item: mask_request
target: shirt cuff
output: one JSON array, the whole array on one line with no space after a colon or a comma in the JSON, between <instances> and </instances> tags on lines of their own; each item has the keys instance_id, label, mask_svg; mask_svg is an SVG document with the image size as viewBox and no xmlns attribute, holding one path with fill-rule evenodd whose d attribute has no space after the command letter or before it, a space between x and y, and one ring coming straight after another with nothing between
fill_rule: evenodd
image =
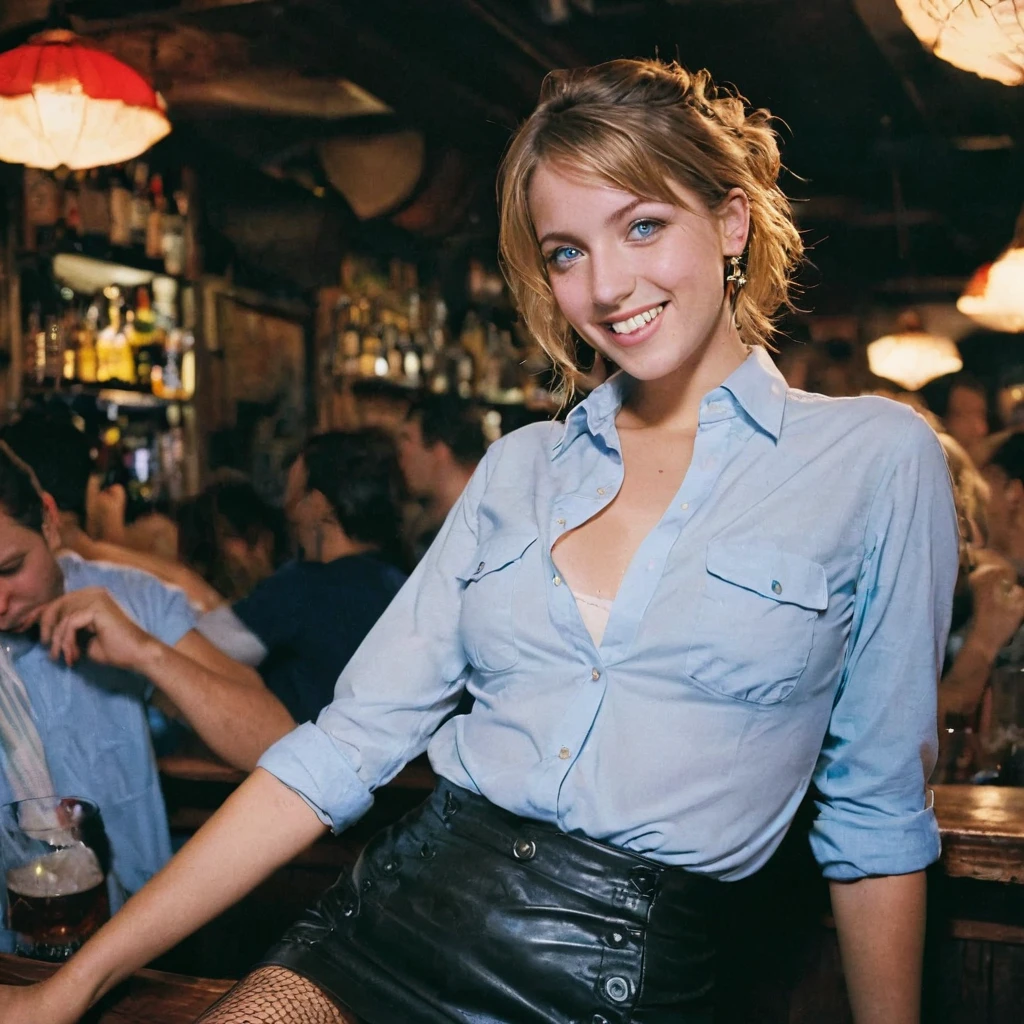
<instances>
[{"instance_id":1,"label":"shirt cuff","mask_svg":"<svg viewBox=\"0 0 1024 1024\"><path fill-rule=\"evenodd\" d=\"M324 824L338 834L363 816L373 804L373 797L343 754L337 748L325 732L312 723L308 722L299 726L274 744L261 756L257 766L267 771L305 800Z\"/></svg>"},{"instance_id":2,"label":"shirt cuff","mask_svg":"<svg viewBox=\"0 0 1024 1024\"><path fill-rule=\"evenodd\" d=\"M866 877L908 874L922 870L939 859L941 848L939 828L933 811L930 807L907 815L838 820L829 816L829 810L825 808L814 823L810 837L811 848L825 878L837 881L851 881Z\"/></svg>"}]
</instances>

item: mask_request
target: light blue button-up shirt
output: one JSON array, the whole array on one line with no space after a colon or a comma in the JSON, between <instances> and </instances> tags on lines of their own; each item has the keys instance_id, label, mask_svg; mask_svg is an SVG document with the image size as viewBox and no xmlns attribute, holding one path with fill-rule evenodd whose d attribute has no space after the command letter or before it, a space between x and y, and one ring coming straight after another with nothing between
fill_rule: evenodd
<instances>
[{"instance_id":1,"label":"light blue button-up shirt","mask_svg":"<svg viewBox=\"0 0 1024 1024\"><path fill-rule=\"evenodd\" d=\"M533 424L493 444L429 552L340 676L333 704L272 747L259 762L340 831L369 809L373 791L425 748L437 773L507 809L664 862L729 880L753 874L776 850L810 784L820 793L811 844L827 878L842 879L916 871L937 858L940 840L926 788L936 749L936 690L957 568L957 529L948 471L937 439L922 418L905 406L880 398L830 399L789 389L763 350L757 348L731 376L703 399L691 465L674 500L636 552L613 604L602 643L596 647L551 556L554 541L610 504L624 480L615 418L631 381L621 373L596 390L560 424ZM465 685L476 699L470 714L446 720Z\"/></svg>"}]
</instances>

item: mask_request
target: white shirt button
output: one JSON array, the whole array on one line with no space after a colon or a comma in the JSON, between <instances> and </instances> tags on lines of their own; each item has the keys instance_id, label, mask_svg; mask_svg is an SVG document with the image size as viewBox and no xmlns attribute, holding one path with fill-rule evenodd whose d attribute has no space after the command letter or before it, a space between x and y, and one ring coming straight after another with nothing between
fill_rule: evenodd
<instances>
[{"instance_id":1,"label":"white shirt button","mask_svg":"<svg viewBox=\"0 0 1024 1024\"><path fill-rule=\"evenodd\" d=\"M684 511L688 510L689 506L689 502L685 502L681 504L680 508Z\"/></svg>"},{"instance_id":2,"label":"white shirt button","mask_svg":"<svg viewBox=\"0 0 1024 1024\"><path fill-rule=\"evenodd\" d=\"M556 587L561 585L562 581L561 576L555 575L552 581Z\"/></svg>"},{"instance_id":3,"label":"white shirt button","mask_svg":"<svg viewBox=\"0 0 1024 1024\"><path fill-rule=\"evenodd\" d=\"M600 679L601 675L600 671L595 668L592 671L592 680L597 681Z\"/></svg>"},{"instance_id":4,"label":"white shirt button","mask_svg":"<svg viewBox=\"0 0 1024 1024\"><path fill-rule=\"evenodd\" d=\"M777 595L781 594L783 590L781 583L777 580L773 580L771 586L772 591Z\"/></svg>"},{"instance_id":5,"label":"white shirt button","mask_svg":"<svg viewBox=\"0 0 1024 1024\"><path fill-rule=\"evenodd\" d=\"M601 487L597 487L597 494L601 496L605 495L605 489Z\"/></svg>"},{"instance_id":6,"label":"white shirt button","mask_svg":"<svg viewBox=\"0 0 1024 1024\"><path fill-rule=\"evenodd\" d=\"M561 526L565 526L566 522L566 518L558 518L556 521L557 524Z\"/></svg>"},{"instance_id":7,"label":"white shirt button","mask_svg":"<svg viewBox=\"0 0 1024 1024\"><path fill-rule=\"evenodd\" d=\"M563 746L559 751L558 755L560 759L565 760L569 759L571 755L569 748Z\"/></svg>"}]
</instances>

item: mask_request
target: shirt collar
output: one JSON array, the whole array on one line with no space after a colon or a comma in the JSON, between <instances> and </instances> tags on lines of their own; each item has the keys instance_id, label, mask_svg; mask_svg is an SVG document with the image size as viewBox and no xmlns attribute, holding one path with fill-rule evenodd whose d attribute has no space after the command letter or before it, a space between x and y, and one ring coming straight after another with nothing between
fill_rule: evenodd
<instances>
[{"instance_id":1,"label":"shirt collar","mask_svg":"<svg viewBox=\"0 0 1024 1024\"><path fill-rule=\"evenodd\" d=\"M721 385L754 423L777 442L780 437L788 389L786 381L763 346L755 345L748 357Z\"/></svg>"},{"instance_id":2,"label":"shirt collar","mask_svg":"<svg viewBox=\"0 0 1024 1024\"><path fill-rule=\"evenodd\" d=\"M598 387L584 400L572 409L566 417L564 429L552 449L552 460L561 452L567 450L580 435L588 433L607 442L609 429L614 426L614 420L633 381L624 371L618 371Z\"/></svg>"},{"instance_id":3,"label":"shirt collar","mask_svg":"<svg viewBox=\"0 0 1024 1024\"><path fill-rule=\"evenodd\" d=\"M755 424L777 441L780 436L787 394L786 381L763 346L756 345L742 364L717 388L702 400L702 406L712 400L712 396L724 389ZM563 431L552 450L552 459L568 448L577 437L586 432L607 442L607 434L634 380L620 370L598 387L568 414Z\"/></svg>"}]
</instances>

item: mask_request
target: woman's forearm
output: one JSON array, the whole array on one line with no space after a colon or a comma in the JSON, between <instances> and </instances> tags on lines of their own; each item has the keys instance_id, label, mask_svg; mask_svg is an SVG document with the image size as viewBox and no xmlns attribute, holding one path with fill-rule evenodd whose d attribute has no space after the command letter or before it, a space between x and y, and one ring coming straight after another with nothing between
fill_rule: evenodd
<instances>
[{"instance_id":1,"label":"woman's forearm","mask_svg":"<svg viewBox=\"0 0 1024 1024\"><path fill-rule=\"evenodd\" d=\"M74 999L88 998L89 1005L132 972L157 957L242 898L269 875L315 841L326 830L312 809L298 796L268 773L258 769L225 803L171 862L131 899L48 984L60 985Z\"/></svg>"},{"instance_id":2,"label":"woman's forearm","mask_svg":"<svg viewBox=\"0 0 1024 1024\"><path fill-rule=\"evenodd\" d=\"M926 883L924 871L906 875L874 877L851 882L831 882L830 892L848 991L855 1024L919 1024L926 907Z\"/></svg>"}]
</instances>

